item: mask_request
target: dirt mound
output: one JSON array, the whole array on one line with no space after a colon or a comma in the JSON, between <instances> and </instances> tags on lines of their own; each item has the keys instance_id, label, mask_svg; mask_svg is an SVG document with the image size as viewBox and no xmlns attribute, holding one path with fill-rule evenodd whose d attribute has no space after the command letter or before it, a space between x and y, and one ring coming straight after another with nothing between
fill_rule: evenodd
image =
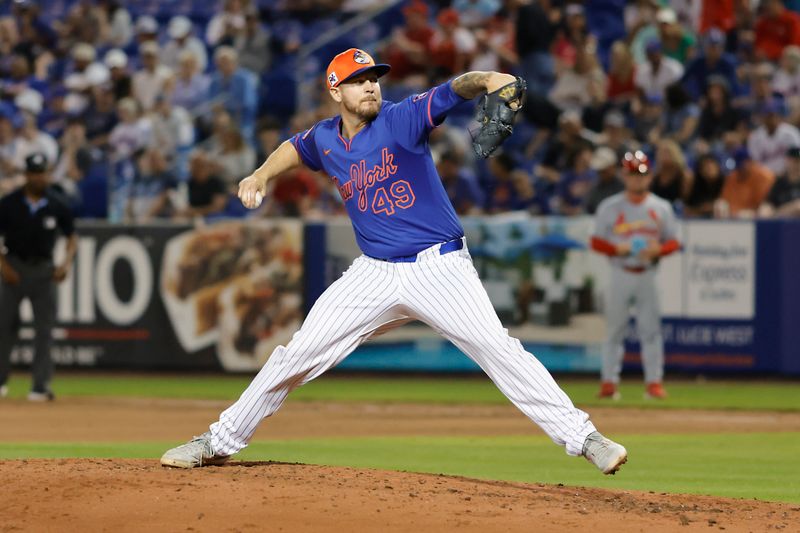
<instances>
[{"instance_id":1,"label":"dirt mound","mask_svg":"<svg viewBox=\"0 0 800 533\"><path fill-rule=\"evenodd\" d=\"M0 531L107 531L111 532L212 531L360 532L365 531L399 532L590 531L594 533L632 531L740 531L789 530L800 521L800 506L744 500L487 481L445 476L261 462L233 462L227 465L186 471L162 468L153 460L112 460L40 460L0 461L0 499L3 503Z\"/></svg>"}]
</instances>

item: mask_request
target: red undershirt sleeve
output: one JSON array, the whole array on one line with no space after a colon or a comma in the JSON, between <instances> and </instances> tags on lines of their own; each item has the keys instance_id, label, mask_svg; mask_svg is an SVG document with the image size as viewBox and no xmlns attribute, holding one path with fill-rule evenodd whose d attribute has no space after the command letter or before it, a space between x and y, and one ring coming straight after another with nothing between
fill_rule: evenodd
<instances>
[{"instance_id":1,"label":"red undershirt sleeve","mask_svg":"<svg viewBox=\"0 0 800 533\"><path fill-rule=\"evenodd\" d=\"M616 256L617 252L616 246L610 242L594 235L591 239L590 244L591 248L597 252L613 257Z\"/></svg>"}]
</instances>

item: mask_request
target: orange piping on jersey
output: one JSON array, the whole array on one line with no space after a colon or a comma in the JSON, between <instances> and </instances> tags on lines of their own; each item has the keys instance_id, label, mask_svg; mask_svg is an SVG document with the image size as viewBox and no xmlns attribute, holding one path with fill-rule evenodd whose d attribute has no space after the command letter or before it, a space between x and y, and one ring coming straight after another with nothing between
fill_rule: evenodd
<instances>
[{"instance_id":1,"label":"orange piping on jersey","mask_svg":"<svg viewBox=\"0 0 800 533\"><path fill-rule=\"evenodd\" d=\"M430 93L428 97L427 108L427 115L430 126L434 129L435 125L432 118L431 109L432 98L436 91L435 87Z\"/></svg>"},{"instance_id":2,"label":"orange piping on jersey","mask_svg":"<svg viewBox=\"0 0 800 533\"><path fill-rule=\"evenodd\" d=\"M349 143L347 140L343 138L341 134L342 122L341 117L339 117L339 120L336 126L337 132L338 137L345 147L348 152L350 151L350 142L352 142L352 138Z\"/></svg>"},{"instance_id":3,"label":"orange piping on jersey","mask_svg":"<svg viewBox=\"0 0 800 533\"><path fill-rule=\"evenodd\" d=\"M314 128L317 125L315 124L305 132L305 133L302 137L303 140L305 140Z\"/></svg>"}]
</instances>

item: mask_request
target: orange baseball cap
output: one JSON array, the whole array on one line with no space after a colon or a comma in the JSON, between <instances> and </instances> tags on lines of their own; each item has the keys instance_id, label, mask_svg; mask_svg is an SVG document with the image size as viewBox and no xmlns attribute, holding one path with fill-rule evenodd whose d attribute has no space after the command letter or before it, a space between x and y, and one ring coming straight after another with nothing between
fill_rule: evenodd
<instances>
[{"instance_id":1,"label":"orange baseball cap","mask_svg":"<svg viewBox=\"0 0 800 533\"><path fill-rule=\"evenodd\" d=\"M329 64L327 70L327 84L329 88L336 87L341 83L351 78L369 70L375 70L378 76L381 77L390 71L390 65L386 64L376 64L371 56L362 50L355 48L351 48L336 55Z\"/></svg>"}]
</instances>

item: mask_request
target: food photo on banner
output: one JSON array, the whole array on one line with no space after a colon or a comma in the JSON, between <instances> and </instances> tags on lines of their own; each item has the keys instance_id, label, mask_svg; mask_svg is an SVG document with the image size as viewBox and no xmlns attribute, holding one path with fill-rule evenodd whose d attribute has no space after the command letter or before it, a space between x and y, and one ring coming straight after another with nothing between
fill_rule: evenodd
<instances>
[{"instance_id":1,"label":"food photo on banner","mask_svg":"<svg viewBox=\"0 0 800 533\"><path fill-rule=\"evenodd\" d=\"M223 222L177 235L166 244L161 265L160 295L168 314L171 326L185 351L191 354L213 345L223 369L230 371L242 371L260 368L276 346L287 343L302 321L302 227L299 223L247 222Z\"/></svg>"},{"instance_id":2,"label":"food photo on banner","mask_svg":"<svg viewBox=\"0 0 800 533\"><path fill-rule=\"evenodd\" d=\"M250 371L261 367L275 345L286 343L302 321L303 243L302 225L295 221L266 221L252 222L221 222L199 228L183 225L147 225L128 227L89 222L78 226L80 237L74 270L60 287L52 356L59 366L118 368L188 368ZM20 309L22 342L12 352L13 363L31 362L32 313L25 302Z\"/></svg>"}]
</instances>

